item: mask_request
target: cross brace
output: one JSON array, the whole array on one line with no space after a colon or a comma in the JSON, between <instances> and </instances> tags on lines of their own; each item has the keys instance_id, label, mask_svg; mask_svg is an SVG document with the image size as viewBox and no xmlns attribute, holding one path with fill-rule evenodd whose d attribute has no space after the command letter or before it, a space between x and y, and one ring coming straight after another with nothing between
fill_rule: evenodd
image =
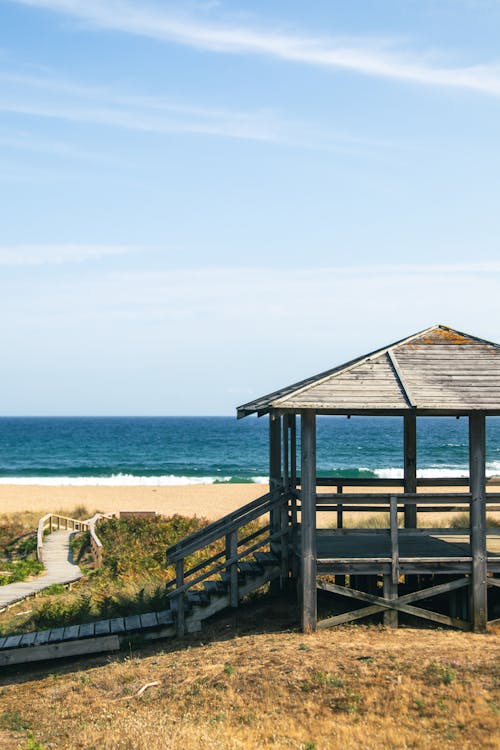
<instances>
[{"instance_id":1,"label":"cross brace","mask_svg":"<svg viewBox=\"0 0 500 750\"><path fill-rule=\"evenodd\" d=\"M463 578L407 594L392 600L385 599L378 596L347 587L323 582L318 582L317 587L329 592L368 603L372 605L364 608L332 617L318 623L318 628L326 628L345 623L356 619L360 619L385 610L394 610L426 619L463 630L470 630L470 624L461 620L453 618L419 607L411 606L411 602L422 600L470 585L469 578Z\"/></svg>"}]
</instances>

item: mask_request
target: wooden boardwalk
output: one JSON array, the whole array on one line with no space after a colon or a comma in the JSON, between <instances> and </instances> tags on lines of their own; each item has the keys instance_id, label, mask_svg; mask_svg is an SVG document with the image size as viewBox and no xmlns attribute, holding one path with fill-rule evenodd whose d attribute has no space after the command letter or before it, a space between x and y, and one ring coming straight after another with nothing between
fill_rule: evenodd
<instances>
[{"instance_id":1,"label":"wooden boardwalk","mask_svg":"<svg viewBox=\"0 0 500 750\"><path fill-rule=\"evenodd\" d=\"M66 584L78 580L83 575L79 567L72 560L70 546L70 538L74 531L68 530L54 531L45 538L43 544L43 556L46 573L30 581L26 581L9 584L0 587L0 610L21 600L37 593L54 584Z\"/></svg>"}]
</instances>

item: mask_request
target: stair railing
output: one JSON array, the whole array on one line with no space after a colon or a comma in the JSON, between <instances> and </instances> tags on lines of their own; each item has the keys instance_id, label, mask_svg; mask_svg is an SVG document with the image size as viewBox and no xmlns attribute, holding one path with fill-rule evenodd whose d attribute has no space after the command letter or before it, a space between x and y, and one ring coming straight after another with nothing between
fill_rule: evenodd
<instances>
[{"instance_id":1,"label":"stair railing","mask_svg":"<svg viewBox=\"0 0 500 750\"><path fill-rule=\"evenodd\" d=\"M217 575L226 573L229 586L229 604L235 608L238 604L238 564L254 552L272 548L279 553L279 565L287 557L290 526L290 502L294 496L293 492L280 488L266 494L194 533L167 549L166 556L167 565L175 565L176 576L166 583L167 595L176 613L178 635L183 635L185 628L185 616L184 595L188 590ZM269 521L253 530L249 530L240 538L241 530L251 522L262 518L269 513ZM196 561L187 569L187 558L194 555Z\"/></svg>"},{"instance_id":2,"label":"stair railing","mask_svg":"<svg viewBox=\"0 0 500 750\"><path fill-rule=\"evenodd\" d=\"M96 568L102 567L102 543L96 532L96 525L98 521L113 517L114 513L103 514L98 512L92 517L86 520L76 519L58 514L49 513L40 518L37 529L37 557L38 561L43 563L43 544L44 536L46 532L50 533L56 530L89 531L91 551Z\"/></svg>"}]
</instances>

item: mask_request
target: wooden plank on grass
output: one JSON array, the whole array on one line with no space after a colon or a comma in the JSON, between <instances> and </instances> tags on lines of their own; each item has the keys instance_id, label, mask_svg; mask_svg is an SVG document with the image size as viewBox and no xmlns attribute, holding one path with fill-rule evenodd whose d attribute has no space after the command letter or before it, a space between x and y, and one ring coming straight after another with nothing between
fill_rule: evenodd
<instances>
[{"instance_id":1,"label":"wooden plank on grass","mask_svg":"<svg viewBox=\"0 0 500 750\"><path fill-rule=\"evenodd\" d=\"M22 638L22 635L16 635L12 636L8 636L3 647L5 649L9 649L18 647Z\"/></svg>"},{"instance_id":2,"label":"wooden plank on grass","mask_svg":"<svg viewBox=\"0 0 500 750\"><path fill-rule=\"evenodd\" d=\"M81 624L79 629L79 633L78 638L85 638L94 637L95 623L89 623Z\"/></svg>"},{"instance_id":3,"label":"wooden plank on grass","mask_svg":"<svg viewBox=\"0 0 500 750\"><path fill-rule=\"evenodd\" d=\"M141 629L140 617L137 615L131 615L126 617L124 621L125 623L125 628L127 632Z\"/></svg>"},{"instance_id":4,"label":"wooden plank on grass","mask_svg":"<svg viewBox=\"0 0 500 750\"><path fill-rule=\"evenodd\" d=\"M7 666L24 663L57 659L94 653L113 651L118 650L120 646L118 636L114 635L100 638L78 640L67 642L47 644L42 646L34 646L30 648L22 648L0 653L0 666Z\"/></svg>"},{"instance_id":5,"label":"wooden plank on grass","mask_svg":"<svg viewBox=\"0 0 500 750\"><path fill-rule=\"evenodd\" d=\"M43 645L47 643L49 639L50 635L50 630L45 630L43 631L38 631L35 638L34 645L38 646L39 645Z\"/></svg>"},{"instance_id":6,"label":"wooden plank on grass","mask_svg":"<svg viewBox=\"0 0 500 750\"><path fill-rule=\"evenodd\" d=\"M106 635L110 633L110 620L102 620L95 623L95 636Z\"/></svg>"},{"instance_id":7,"label":"wooden plank on grass","mask_svg":"<svg viewBox=\"0 0 500 750\"><path fill-rule=\"evenodd\" d=\"M68 627L64 628L63 640L73 640L78 638L80 626L78 625L68 626Z\"/></svg>"},{"instance_id":8,"label":"wooden plank on grass","mask_svg":"<svg viewBox=\"0 0 500 750\"><path fill-rule=\"evenodd\" d=\"M140 619L142 628L149 628L158 626L158 621L157 616L155 612L151 612L140 615Z\"/></svg>"},{"instance_id":9,"label":"wooden plank on grass","mask_svg":"<svg viewBox=\"0 0 500 750\"><path fill-rule=\"evenodd\" d=\"M173 624L173 615L171 610L165 610L157 613L158 625L169 625Z\"/></svg>"},{"instance_id":10,"label":"wooden plank on grass","mask_svg":"<svg viewBox=\"0 0 500 750\"><path fill-rule=\"evenodd\" d=\"M110 620L110 630L112 634L124 632L125 628L124 618L118 617L119 618L114 618Z\"/></svg>"},{"instance_id":11,"label":"wooden plank on grass","mask_svg":"<svg viewBox=\"0 0 500 750\"><path fill-rule=\"evenodd\" d=\"M29 646L33 645L34 642L36 637L36 632L30 632L32 633L27 633L23 635L20 643L20 646Z\"/></svg>"},{"instance_id":12,"label":"wooden plank on grass","mask_svg":"<svg viewBox=\"0 0 500 750\"><path fill-rule=\"evenodd\" d=\"M55 643L63 640L64 630L64 628L58 628L50 631L50 633L48 641L50 643Z\"/></svg>"}]
</instances>

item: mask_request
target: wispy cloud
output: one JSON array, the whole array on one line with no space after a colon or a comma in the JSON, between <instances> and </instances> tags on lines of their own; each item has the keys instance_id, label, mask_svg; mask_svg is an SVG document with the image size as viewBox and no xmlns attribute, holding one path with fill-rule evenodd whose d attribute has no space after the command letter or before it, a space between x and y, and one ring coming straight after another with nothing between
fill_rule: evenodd
<instances>
[{"instance_id":1,"label":"wispy cloud","mask_svg":"<svg viewBox=\"0 0 500 750\"><path fill-rule=\"evenodd\" d=\"M63 245L18 245L0 246L0 267L36 266L56 264L77 263L102 259L106 257L121 255L132 252L133 248L128 246L119 246L67 244Z\"/></svg>"},{"instance_id":2,"label":"wispy cloud","mask_svg":"<svg viewBox=\"0 0 500 750\"><path fill-rule=\"evenodd\" d=\"M49 73L37 76L9 71L0 71L0 111L12 114L61 120L148 133L167 134L175 133L212 136L286 145L295 147L320 149L353 154L374 152L385 148L393 150L394 144L378 141L319 127L312 122L296 120L267 109L241 111L192 105L158 96L149 96L119 92L108 87L85 85L78 81L70 81Z\"/></svg>"},{"instance_id":3,"label":"wispy cloud","mask_svg":"<svg viewBox=\"0 0 500 750\"><path fill-rule=\"evenodd\" d=\"M219 22L212 23L192 17L182 17L168 8L123 0L43 0L11 0L20 4L67 14L95 28L121 32L167 41L217 53L248 54L272 57L290 62L338 70L342 69L362 74L428 85L465 89L500 96L500 61L487 64L444 66L429 59L429 54L407 52L395 47L362 39L329 38Z\"/></svg>"}]
</instances>

